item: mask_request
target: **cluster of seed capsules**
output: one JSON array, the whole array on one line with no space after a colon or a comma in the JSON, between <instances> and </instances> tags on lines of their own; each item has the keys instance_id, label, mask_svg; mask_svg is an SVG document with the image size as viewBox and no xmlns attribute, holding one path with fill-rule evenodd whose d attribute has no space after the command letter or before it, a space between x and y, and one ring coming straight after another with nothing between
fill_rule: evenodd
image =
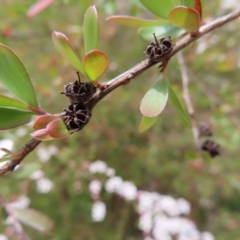
<instances>
[{"instance_id":1,"label":"cluster of seed capsules","mask_svg":"<svg viewBox=\"0 0 240 240\"><path fill-rule=\"evenodd\" d=\"M63 109L64 112L61 115L61 117L66 126L70 133L73 133L78 131L82 129L89 121L91 117L91 111L88 107L86 103L91 99L93 95L96 91L96 88L92 83L88 82L82 82L81 83L79 74L77 71L78 79L78 80L73 83L70 83L65 86L64 87L64 92L61 92L61 94L65 94L69 99L71 103L68 107Z\"/></svg>"},{"instance_id":2,"label":"cluster of seed capsules","mask_svg":"<svg viewBox=\"0 0 240 240\"><path fill-rule=\"evenodd\" d=\"M146 56L152 61L156 61L157 62L161 60L161 58L172 50L174 45L172 42L172 41L171 37L161 38L159 39L161 40L157 40L155 33L153 33L155 41L150 42L150 43L147 47L147 48L145 52Z\"/></svg>"}]
</instances>

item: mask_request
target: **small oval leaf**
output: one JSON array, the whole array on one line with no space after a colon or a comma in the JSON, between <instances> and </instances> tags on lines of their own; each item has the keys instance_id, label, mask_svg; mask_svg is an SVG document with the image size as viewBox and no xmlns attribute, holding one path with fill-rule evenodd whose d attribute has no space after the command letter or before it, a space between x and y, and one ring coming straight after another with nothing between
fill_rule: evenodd
<instances>
[{"instance_id":1,"label":"small oval leaf","mask_svg":"<svg viewBox=\"0 0 240 240\"><path fill-rule=\"evenodd\" d=\"M159 117L154 117L150 118L148 117L142 116L141 123L140 121L139 128L139 132L141 133L147 130L152 126L153 126L156 121L158 118Z\"/></svg>"},{"instance_id":2,"label":"small oval leaf","mask_svg":"<svg viewBox=\"0 0 240 240\"><path fill-rule=\"evenodd\" d=\"M140 0L141 3L151 12L157 16L161 18L167 19L168 17L168 15L172 8L174 8L175 5L174 5L173 1L169 0L165 1L167 0ZM181 2L179 1L175 1L176 5L179 5L177 4Z\"/></svg>"},{"instance_id":3,"label":"small oval leaf","mask_svg":"<svg viewBox=\"0 0 240 240\"><path fill-rule=\"evenodd\" d=\"M0 107L13 108L21 109L25 110L29 110L27 104L23 102L6 96L0 95Z\"/></svg>"},{"instance_id":4,"label":"small oval leaf","mask_svg":"<svg viewBox=\"0 0 240 240\"><path fill-rule=\"evenodd\" d=\"M189 118L189 116L183 108L177 96L169 83L168 84L169 95L171 102L177 111L181 118L181 119L186 127L191 128L191 122Z\"/></svg>"},{"instance_id":5,"label":"small oval leaf","mask_svg":"<svg viewBox=\"0 0 240 240\"><path fill-rule=\"evenodd\" d=\"M12 210L18 220L27 225L39 231L47 233L52 233L54 230L54 222L46 215L34 209L27 208L23 209L17 209L13 208L10 210Z\"/></svg>"},{"instance_id":6,"label":"small oval leaf","mask_svg":"<svg viewBox=\"0 0 240 240\"><path fill-rule=\"evenodd\" d=\"M96 80L107 70L109 63L109 61L107 55L103 52L99 50L94 50L92 51L91 51L85 56L84 61L84 70L86 75L91 81L95 81Z\"/></svg>"},{"instance_id":7,"label":"small oval leaf","mask_svg":"<svg viewBox=\"0 0 240 240\"><path fill-rule=\"evenodd\" d=\"M168 24L168 21L164 20L148 20L134 17L121 15L114 15L116 16L111 16L105 19L108 21L119 24L124 25L135 27L143 27L158 26L164 24Z\"/></svg>"},{"instance_id":8,"label":"small oval leaf","mask_svg":"<svg viewBox=\"0 0 240 240\"><path fill-rule=\"evenodd\" d=\"M158 115L162 112L166 105L168 98L168 88L166 83L164 79L163 78L159 78L152 86L145 95L142 100L140 106L140 110L143 115L147 117L154 117Z\"/></svg>"},{"instance_id":9,"label":"small oval leaf","mask_svg":"<svg viewBox=\"0 0 240 240\"><path fill-rule=\"evenodd\" d=\"M6 108L0 108L0 130L2 130L14 128L28 123L31 119L33 115L33 113L16 109Z\"/></svg>"},{"instance_id":10,"label":"small oval leaf","mask_svg":"<svg viewBox=\"0 0 240 240\"><path fill-rule=\"evenodd\" d=\"M1 68L0 73L0 81L6 88L8 90L17 97L23 101L34 107L38 107L38 103L36 97L32 84L25 68L22 62L12 50L6 46L2 44L0 44L0 64Z\"/></svg>"},{"instance_id":11,"label":"small oval leaf","mask_svg":"<svg viewBox=\"0 0 240 240\"><path fill-rule=\"evenodd\" d=\"M63 34L59 32L53 31L52 36L53 41L54 45L58 51L72 66L78 70L83 74L84 74L83 67L81 62L76 53L72 47L67 37Z\"/></svg>"},{"instance_id":12,"label":"small oval leaf","mask_svg":"<svg viewBox=\"0 0 240 240\"><path fill-rule=\"evenodd\" d=\"M199 15L194 9L183 6L176 6L169 14L169 21L176 26L183 28L188 32L191 32L196 31L199 29L200 25L200 19Z\"/></svg>"},{"instance_id":13,"label":"small oval leaf","mask_svg":"<svg viewBox=\"0 0 240 240\"><path fill-rule=\"evenodd\" d=\"M84 37L84 41L85 49L86 53L87 53L94 49L97 49L99 33L98 17L96 7L94 6L90 6L92 7L89 7L85 14L84 19L83 25Z\"/></svg>"},{"instance_id":14,"label":"small oval leaf","mask_svg":"<svg viewBox=\"0 0 240 240\"><path fill-rule=\"evenodd\" d=\"M153 40L153 33L155 33L157 37L157 38L161 38L163 36L171 36L171 38L175 38L179 36L183 33L186 32L181 28L179 28L171 24L167 24L169 25L164 25L156 27L143 27L138 29L138 32L139 34L144 40L151 41Z\"/></svg>"}]
</instances>

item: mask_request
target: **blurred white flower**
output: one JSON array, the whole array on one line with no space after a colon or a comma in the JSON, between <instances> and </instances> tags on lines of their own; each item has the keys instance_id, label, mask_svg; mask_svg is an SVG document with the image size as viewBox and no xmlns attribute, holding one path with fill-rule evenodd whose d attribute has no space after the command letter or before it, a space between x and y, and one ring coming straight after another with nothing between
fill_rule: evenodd
<instances>
[{"instance_id":1,"label":"blurred white flower","mask_svg":"<svg viewBox=\"0 0 240 240\"><path fill-rule=\"evenodd\" d=\"M214 236L209 232L202 232L201 239L202 240L215 240Z\"/></svg>"},{"instance_id":2,"label":"blurred white flower","mask_svg":"<svg viewBox=\"0 0 240 240\"><path fill-rule=\"evenodd\" d=\"M0 140L0 148L5 148L10 151L12 151L14 144L14 142L12 140L8 139L3 139L5 140ZM0 150L0 158L4 156L6 154L5 152Z\"/></svg>"},{"instance_id":3,"label":"blurred white flower","mask_svg":"<svg viewBox=\"0 0 240 240\"><path fill-rule=\"evenodd\" d=\"M137 192L138 192L137 188L133 183L128 181L124 181L117 190L117 193L121 196L127 200L135 200L137 197Z\"/></svg>"},{"instance_id":4,"label":"blurred white flower","mask_svg":"<svg viewBox=\"0 0 240 240\"><path fill-rule=\"evenodd\" d=\"M19 196L17 200L13 202L9 203L8 204L9 207L12 208L19 209L23 209L28 207L30 203L30 199L25 195L21 195L23 196Z\"/></svg>"},{"instance_id":5,"label":"blurred white flower","mask_svg":"<svg viewBox=\"0 0 240 240\"><path fill-rule=\"evenodd\" d=\"M145 240L154 240L154 239L148 236L143 239Z\"/></svg>"},{"instance_id":6,"label":"blurred white flower","mask_svg":"<svg viewBox=\"0 0 240 240\"><path fill-rule=\"evenodd\" d=\"M153 228L153 217L151 212L145 212L144 214L140 215L139 222L138 227L139 225L139 229L140 229L145 233L150 233L152 228Z\"/></svg>"},{"instance_id":7,"label":"blurred white flower","mask_svg":"<svg viewBox=\"0 0 240 240\"><path fill-rule=\"evenodd\" d=\"M40 179L36 181L37 187L37 191L40 193L47 193L51 190L53 186L53 182L47 178L43 178L41 179Z\"/></svg>"},{"instance_id":8,"label":"blurred white flower","mask_svg":"<svg viewBox=\"0 0 240 240\"><path fill-rule=\"evenodd\" d=\"M153 193L145 191L139 191L138 194L138 213L145 213L143 212L150 210L148 209L153 209L154 205L154 201L155 202L160 199L160 194L156 193L153 192Z\"/></svg>"},{"instance_id":9,"label":"blurred white flower","mask_svg":"<svg viewBox=\"0 0 240 240\"><path fill-rule=\"evenodd\" d=\"M117 192L117 191L123 183L123 182L122 178L117 176L112 176L114 177L110 177L105 184L105 188L107 192L112 193Z\"/></svg>"},{"instance_id":10,"label":"blurred white flower","mask_svg":"<svg viewBox=\"0 0 240 240\"><path fill-rule=\"evenodd\" d=\"M95 222L100 222L104 220L106 213L106 207L105 203L98 201L97 201L93 204L91 213L92 219Z\"/></svg>"},{"instance_id":11,"label":"blurred white flower","mask_svg":"<svg viewBox=\"0 0 240 240\"><path fill-rule=\"evenodd\" d=\"M7 236L6 236L2 234L0 234L0 240L8 240Z\"/></svg>"},{"instance_id":12,"label":"blurred white flower","mask_svg":"<svg viewBox=\"0 0 240 240\"><path fill-rule=\"evenodd\" d=\"M38 157L41 162L46 162L54 155L58 153L58 149L55 146L51 145L49 146L39 146L41 147L37 148L36 153Z\"/></svg>"},{"instance_id":13,"label":"blurred white flower","mask_svg":"<svg viewBox=\"0 0 240 240\"><path fill-rule=\"evenodd\" d=\"M236 5L237 7L239 3L239 0L222 0L221 3L220 7L224 10L229 9L235 9Z\"/></svg>"},{"instance_id":14,"label":"blurred white flower","mask_svg":"<svg viewBox=\"0 0 240 240\"><path fill-rule=\"evenodd\" d=\"M102 187L102 183L98 180L92 180L89 185L89 191L92 193L90 194L99 195L100 192Z\"/></svg>"},{"instance_id":15,"label":"blurred white flower","mask_svg":"<svg viewBox=\"0 0 240 240\"><path fill-rule=\"evenodd\" d=\"M160 201L157 202L155 207L156 211L160 211L164 212L170 216L177 216L179 215L179 211L177 201L173 198L169 196L167 196L161 195Z\"/></svg>"},{"instance_id":16,"label":"blurred white flower","mask_svg":"<svg viewBox=\"0 0 240 240\"><path fill-rule=\"evenodd\" d=\"M177 198L178 209L179 207L179 212L180 214L184 214L186 215L190 213L191 208L190 203L183 198L179 198L178 200Z\"/></svg>"},{"instance_id":17,"label":"blurred white flower","mask_svg":"<svg viewBox=\"0 0 240 240\"><path fill-rule=\"evenodd\" d=\"M37 170L30 175L30 179L34 180L38 180L44 177L44 172L41 170Z\"/></svg>"},{"instance_id":18,"label":"blurred white flower","mask_svg":"<svg viewBox=\"0 0 240 240\"><path fill-rule=\"evenodd\" d=\"M15 133L18 137L22 137L26 135L27 133L28 132L26 127L21 127L15 130Z\"/></svg>"},{"instance_id":19,"label":"blurred white flower","mask_svg":"<svg viewBox=\"0 0 240 240\"><path fill-rule=\"evenodd\" d=\"M111 177L115 175L115 170L112 168L107 167L106 171L105 172L106 176Z\"/></svg>"},{"instance_id":20,"label":"blurred white flower","mask_svg":"<svg viewBox=\"0 0 240 240\"><path fill-rule=\"evenodd\" d=\"M88 168L90 172L94 174L95 173L105 173L107 169L107 167L106 163L100 160L98 160L90 164Z\"/></svg>"}]
</instances>

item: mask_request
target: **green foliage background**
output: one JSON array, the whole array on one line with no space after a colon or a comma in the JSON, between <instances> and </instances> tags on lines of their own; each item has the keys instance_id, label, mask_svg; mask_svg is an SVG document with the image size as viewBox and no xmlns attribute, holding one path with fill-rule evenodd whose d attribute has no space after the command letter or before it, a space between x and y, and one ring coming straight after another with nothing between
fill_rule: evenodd
<instances>
[{"instance_id":1,"label":"green foliage background","mask_svg":"<svg viewBox=\"0 0 240 240\"><path fill-rule=\"evenodd\" d=\"M54 189L49 194L38 194L35 183L27 177L20 177L16 174L7 174L0 180L1 188L0 194L8 201L16 199L18 195L26 194L31 200L30 206L46 214L55 222L56 228L51 237L26 227L26 231L34 240L49 239L129 239L141 239L141 233L137 228L136 216L133 205L103 191L102 196L107 205L107 216L103 223L93 223L90 214L92 202L88 187L90 177L83 167L86 161L103 160L126 180L133 181L140 189L158 192L175 197L184 197L192 204L191 218L195 221L199 229L211 231L218 240L240 240L240 177L239 173L240 165L239 153L240 131L239 106L239 66L240 40L239 21L234 21L207 35L183 51L191 81L189 89L196 113L197 122L210 122L215 130L214 140L222 145L222 155L207 162L200 162L191 156L195 148L191 130L184 127L173 107L169 103L152 129L142 134L138 134L138 127L141 117L139 106L142 97L158 76L158 70L154 67L135 79L129 84L116 90L97 105L93 112L93 116L88 126L80 132L61 140L43 143L42 146L55 145L60 152L45 163L40 162L35 152L27 157L23 164L38 163L46 176L54 182ZM100 18L100 49L108 53L111 64L109 69L99 81L107 81L125 71L145 58L143 52L147 45L137 34L135 29L109 23L104 20L108 15L121 14L153 18L151 14L128 1L89 1L70 1L59 1L32 19L26 18L26 11L35 1L1 1L0 42L7 45L20 57L28 71L43 109L51 113L59 113L68 103L68 99L60 94L64 85L76 79L75 71L54 49L51 36L53 30L65 33L79 52L84 50L82 31L83 16L88 7L95 4ZM174 88L180 99L182 99L181 76L176 57L174 57L168 66L167 73ZM0 132L0 139L10 138L15 140L15 151L30 139L31 128L26 126L27 134L18 138L18 129ZM204 5L204 19L213 18L225 14L228 10L220 7L220 1L213 1ZM2 215L0 225L0 232L4 232L6 226L2 223L6 216ZM11 31L10 37L4 34L10 27ZM200 52L202 48L206 49L198 54L196 48ZM5 93L4 89L0 88L1 93ZM76 187L80 183L81 188Z\"/></svg>"}]
</instances>

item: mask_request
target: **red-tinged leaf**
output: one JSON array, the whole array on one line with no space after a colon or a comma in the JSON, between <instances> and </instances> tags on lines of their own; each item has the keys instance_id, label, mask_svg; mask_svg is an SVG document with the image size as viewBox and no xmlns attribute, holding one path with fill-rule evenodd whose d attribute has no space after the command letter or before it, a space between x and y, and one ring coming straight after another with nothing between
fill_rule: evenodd
<instances>
[{"instance_id":1,"label":"red-tinged leaf","mask_svg":"<svg viewBox=\"0 0 240 240\"><path fill-rule=\"evenodd\" d=\"M201 0L194 0L194 9L199 15L201 22L202 20L202 9Z\"/></svg>"},{"instance_id":2,"label":"red-tinged leaf","mask_svg":"<svg viewBox=\"0 0 240 240\"><path fill-rule=\"evenodd\" d=\"M200 18L198 13L193 9L183 6L177 6L170 12L168 17L170 22L176 26L183 28L188 32L193 32L198 30L200 26Z\"/></svg>"},{"instance_id":3,"label":"red-tinged leaf","mask_svg":"<svg viewBox=\"0 0 240 240\"><path fill-rule=\"evenodd\" d=\"M59 32L53 31L52 36L53 41L54 45L60 54L75 68L83 74L84 74L83 67L81 62L76 53L72 47L67 37L63 34Z\"/></svg>"},{"instance_id":4,"label":"red-tinged leaf","mask_svg":"<svg viewBox=\"0 0 240 240\"><path fill-rule=\"evenodd\" d=\"M47 115L43 115L38 117L37 118L34 123L33 125L33 129L36 130L38 130L46 128L49 123L55 120L60 119L59 117L55 115L50 115L51 114Z\"/></svg>"},{"instance_id":5,"label":"red-tinged leaf","mask_svg":"<svg viewBox=\"0 0 240 240\"><path fill-rule=\"evenodd\" d=\"M151 12L157 16L161 18L167 19L168 17L169 12L174 8L174 6L178 5L181 2L179 1L175 1L175 5L174 2L171 0L140 0L141 3Z\"/></svg>"},{"instance_id":6,"label":"red-tinged leaf","mask_svg":"<svg viewBox=\"0 0 240 240\"><path fill-rule=\"evenodd\" d=\"M2 130L14 128L28 123L31 119L33 115L33 113L32 112L22 111L17 109L5 108L0 108L0 130Z\"/></svg>"},{"instance_id":7,"label":"red-tinged leaf","mask_svg":"<svg viewBox=\"0 0 240 240\"><path fill-rule=\"evenodd\" d=\"M41 130L37 130L30 134L32 137L40 141L47 141L55 139L49 135L47 129L39 129Z\"/></svg>"},{"instance_id":8,"label":"red-tinged leaf","mask_svg":"<svg viewBox=\"0 0 240 240\"><path fill-rule=\"evenodd\" d=\"M156 121L158 117L153 117L151 118L143 116L139 125L139 132L141 133L147 130L152 126L153 126Z\"/></svg>"},{"instance_id":9,"label":"red-tinged leaf","mask_svg":"<svg viewBox=\"0 0 240 240\"><path fill-rule=\"evenodd\" d=\"M53 4L55 0L40 0L42 1L38 1L29 8L27 12L27 16L30 18L35 16L48 7L52 4Z\"/></svg>"},{"instance_id":10,"label":"red-tinged leaf","mask_svg":"<svg viewBox=\"0 0 240 240\"><path fill-rule=\"evenodd\" d=\"M54 222L46 215L34 209L27 208L23 209L17 209L13 208L11 209L18 220L32 228L37 230L41 232L50 233L52 233L54 230Z\"/></svg>"},{"instance_id":11,"label":"red-tinged leaf","mask_svg":"<svg viewBox=\"0 0 240 240\"><path fill-rule=\"evenodd\" d=\"M164 20L148 20L134 17L121 15L116 15L106 18L107 22L108 21L122 25L130 26L135 27L142 27L157 26L161 25L168 24L168 21Z\"/></svg>"},{"instance_id":12,"label":"red-tinged leaf","mask_svg":"<svg viewBox=\"0 0 240 240\"><path fill-rule=\"evenodd\" d=\"M83 25L84 33L84 38L85 52L87 53L91 51L92 50L97 49L99 33L98 17L96 7L94 6L90 6L92 7L89 7L85 14L84 19Z\"/></svg>"},{"instance_id":13,"label":"red-tinged leaf","mask_svg":"<svg viewBox=\"0 0 240 240\"><path fill-rule=\"evenodd\" d=\"M62 138L67 136L68 134L69 136L69 132L66 127L66 126L62 120L63 119L60 119L53 121L47 125L47 128L46 128L49 135L54 138Z\"/></svg>"},{"instance_id":14,"label":"red-tinged leaf","mask_svg":"<svg viewBox=\"0 0 240 240\"><path fill-rule=\"evenodd\" d=\"M0 95L0 107L13 108L21 109L25 110L29 110L28 107L28 105L24 102L11 98L6 96Z\"/></svg>"},{"instance_id":15,"label":"red-tinged leaf","mask_svg":"<svg viewBox=\"0 0 240 240\"><path fill-rule=\"evenodd\" d=\"M168 84L169 95L171 102L177 111L182 121L186 127L191 128L191 122L189 116L183 108L177 96L169 83Z\"/></svg>"},{"instance_id":16,"label":"red-tinged leaf","mask_svg":"<svg viewBox=\"0 0 240 240\"><path fill-rule=\"evenodd\" d=\"M95 81L96 80L107 70L109 63L109 61L107 55L103 52L99 50L94 50L92 51L91 51L85 56L84 61L84 70L86 75L91 81Z\"/></svg>"},{"instance_id":17,"label":"red-tinged leaf","mask_svg":"<svg viewBox=\"0 0 240 240\"><path fill-rule=\"evenodd\" d=\"M140 110L143 115L147 117L154 117L158 115L162 112L166 105L168 98L168 88L166 83L164 79L163 78L159 78L152 86L145 95L142 100L140 106Z\"/></svg>"},{"instance_id":18,"label":"red-tinged leaf","mask_svg":"<svg viewBox=\"0 0 240 240\"><path fill-rule=\"evenodd\" d=\"M0 44L0 81L6 88L8 90L17 97L24 102L33 107L38 107L38 103L36 97L32 84L30 80L27 72L22 62L21 61L13 51L6 46L2 44Z\"/></svg>"}]
</instances>

